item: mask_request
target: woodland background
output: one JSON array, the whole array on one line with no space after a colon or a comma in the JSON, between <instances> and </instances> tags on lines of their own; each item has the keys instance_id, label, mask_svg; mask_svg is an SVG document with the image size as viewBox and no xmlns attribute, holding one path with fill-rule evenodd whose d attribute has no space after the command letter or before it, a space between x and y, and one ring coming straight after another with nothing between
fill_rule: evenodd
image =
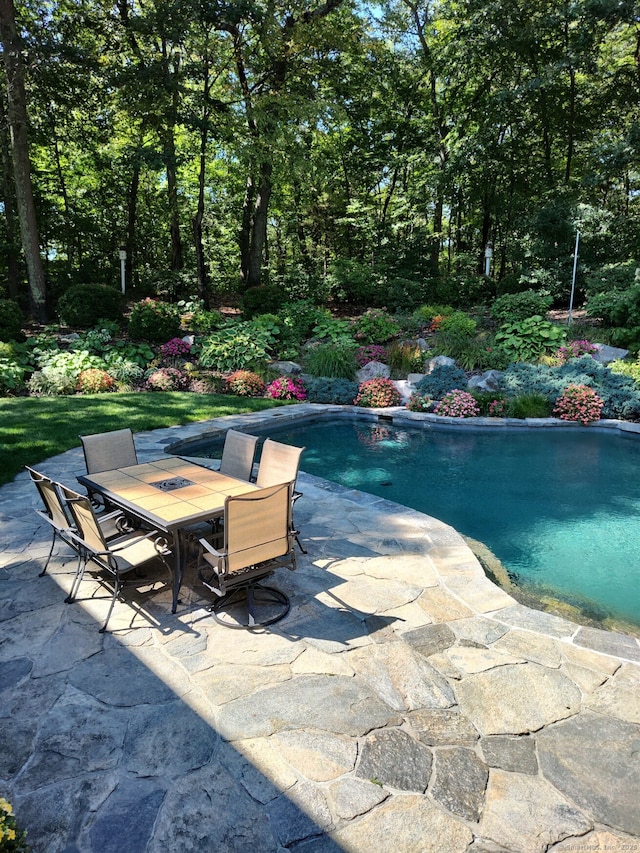
<instances>
[{"instance_id":1,"label":"woodland background","mask_svg":"<svg viewBox=\"0 0 640 853\"><path fill-rule=\"evenodd\" d=\"M630 0L393 0L363 4L342 0L310 3L299 0L144 0L0 1L2 205L0 212L0 297L15 299L41 321L52 315L57 299L73 283L120 285L119 248L126 249L126 284L138 295L158 295L170 301L196 296L209 305L229 304L257 286L268 304L269 289L278 288L290 298L328 302L347 310L364 306L407 307L431 301L470 305L529 288L551 294L559 305L568 303L576 232L581 232L578 296L597 280L605 289L633 287L640 236L640 15ZM493 247L491 276L484 276L486 246ZM33 213L28 214L28 185L32 189Z\"/></svg>"}]
</instances>

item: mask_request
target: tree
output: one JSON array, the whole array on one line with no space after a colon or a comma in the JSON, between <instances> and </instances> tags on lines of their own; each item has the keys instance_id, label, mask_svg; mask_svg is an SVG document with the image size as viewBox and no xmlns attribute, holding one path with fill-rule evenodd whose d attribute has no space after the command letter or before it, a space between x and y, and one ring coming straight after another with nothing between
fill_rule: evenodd
<instances>
[{"instance_id":1,"label":"tree","mask_svg":"<svg viewBox=\"0 0 640 853\"><path fill-rule=\"evenodd\" d=\"M0 40L2 44L6 81L7 111L16 194L22 244L28 275L32 308L35 317L41 322L47 322L46 290L44 272L40 250L40 240L31 180L31 168L29 150L28 127L24 70L21 53L21 41L17 33L13 0L0 0Z\"/></svg>"}]
</instances>

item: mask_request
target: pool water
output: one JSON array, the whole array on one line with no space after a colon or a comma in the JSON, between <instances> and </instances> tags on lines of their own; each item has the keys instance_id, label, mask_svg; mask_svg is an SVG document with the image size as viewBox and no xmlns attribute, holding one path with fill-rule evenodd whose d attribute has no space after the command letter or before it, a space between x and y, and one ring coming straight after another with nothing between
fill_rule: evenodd
<instances>
[{"instance_id":1,"label":"pool water","mask_svg":"<svg viewBox=\"0 0 640 853\"><path fill-rule=\"evenodd\" d=\"M518 584L565 600L600 618L609 616L640 625L640 441L600 432L583 430L408 429L363 421L332 421L269 432L275 440L306 447L300 467L309 473L404 504L449 523L461 533L486 544Z\"/></svg>"}]
</instances>

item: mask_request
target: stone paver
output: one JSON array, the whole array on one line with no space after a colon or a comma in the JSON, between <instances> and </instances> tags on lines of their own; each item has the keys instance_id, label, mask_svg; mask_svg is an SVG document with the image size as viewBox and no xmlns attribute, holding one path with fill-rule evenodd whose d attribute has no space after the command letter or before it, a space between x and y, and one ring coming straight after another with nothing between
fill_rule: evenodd
<instances>
[{"instance_id":1,"label":"stone paver","mask_svg":"<svg viewBox=\"0 0 640 853\"><path fill-rule=\"evenodd\" d=\"M128 584L115 608L110 634L97 633L111 593L94 579L84 581L76 604L63 604L75 570L75 558L60 545L44 578L37 577L48 551L49 529L35 514L38 496L25 473L0 490L0 795L10 799L34 853L160 853L173 852L349 853L564 853L571 850L640 851L640 704L640 646L636 637L589 628L522 606L489 582L457 531L418 512L301 473L296 518L308 555L300 556L297 572L276 572L274 583L292 597L288 619L265 631L233 631L216 624L207 610L208 593L188 571L178 612L172 616L170 584L160 568ZM158 457L177 440L241 424L246 429L316 411L316 406L302 406L136 435L140 461ZM80 448L36 465L71 486L84 467Z\"/></svg>"}]
</instances>

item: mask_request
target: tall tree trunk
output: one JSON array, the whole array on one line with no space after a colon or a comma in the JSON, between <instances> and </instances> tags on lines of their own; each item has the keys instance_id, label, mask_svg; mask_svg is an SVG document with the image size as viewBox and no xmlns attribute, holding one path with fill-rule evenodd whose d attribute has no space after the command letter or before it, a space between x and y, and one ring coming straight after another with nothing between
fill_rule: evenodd
<instances>
[{"instance_id":1,"label":"tall tree trunk","mask_svg":"<svg viewBox=\"0 0 640 853\"><path fill-rule=\"evenodd\" d=\"M7 111L16 189L16 195L22 244L27 269L33 314L41 322L47 322L46 289L42 259L40 253L40 241L31 181L24 69L21 58L21 44L16 30L14 0L0 0L0 39L3 45L8 103Z\"/></svg>"},{"instance_id":2,"label":"tall tree trunk","mask_svg":"<svg viewBox=\"0 0 640 853\"><path fill-rule=\"evenodd\" d=\"M271 178L273 167L271 162L263 162L260 167L260 180L252 218L251 239L249 253L249 261L247 287L259 286L261 282L261 274L263 258L267 250L267 222L268 210L272 188Z\"/></svg>"},{"instance_id":3,"label":"tall tree trunk","mask_svg":"<svg viewBox=\"0 0 640 853\"><path fill-rule=\"evenodd\" d=\"M127 211L127 228L125 242L126 255L125 269L126 281L133 282L134 258L136 250L136 235L137 207L141 165L140 151L137 149L133 165L133 170L129 187ZM140 144L142 144L142 133L141 138Z\"/></svg>"},{"instance_id":4,"label":"tall tree trunk","mask_svg":"<svg viewBox=\"0 0 640 853\"><path fill-rule=\"evenodd\" d=\"M11 164L9 136L3 97L0 97L0 146L2 161L2 195L4 202L4 213L5 219L7 252L6 257L8 294L11 299L17 300L19 295L19 251L17 243L17 236L15 218L15 195L12 184L13 180Z\"/></svg>"},{"instance_id":5,"label":"tall tree trunk","mask_svg":"<svg viewBox=\"0 0 640 853\"><path fill-rule=\"evenodd\" d=\"M242 210L241 222L238 230L237 239L239 247L240 257L240 276L243 288L248 287L249 276L252 216L252 210L254 205L255 193L255 185L251 171L246 182L245 193Z\"/></svg>"},{"instance_id":6,"label":"tall tree trunk","mask_svg":"<svg viewBox=\"0 0 640 853\"><path fill-rule=\"evenodd\" d=\"M204 302L206 308L209 309L209 300L208 277L202 237L202 227L205 205L205 177L207 137L206 122L204 122L201 134L200 157L198 181L199 186L197 210L192 223L197 265L198 294Z\"/></svg>"}]
</instances>

